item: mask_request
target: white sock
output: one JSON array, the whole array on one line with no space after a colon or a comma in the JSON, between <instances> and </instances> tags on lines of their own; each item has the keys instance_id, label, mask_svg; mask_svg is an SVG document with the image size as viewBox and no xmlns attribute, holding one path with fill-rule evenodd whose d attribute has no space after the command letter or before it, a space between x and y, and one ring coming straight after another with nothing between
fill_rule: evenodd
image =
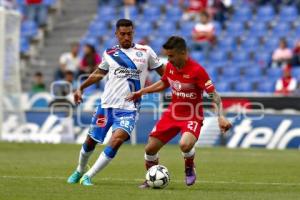
<instances>
[{"instance_id":1,"label":"white sock","mask_svg":"<svg viewBox=\"0 0 300 200\"><path fill-rule=\"evenodd\" d=\"M90 156L93 152L94 151L86 152L85 151L82 146L79 156L79 160L78 162L77 171L81 173L84 173L85 170L88 162L88 160Z\"/></svg>"},{"instance_id":2,"label":"white sock","mask_svg":"<svg viewBox=\"0 0 300 200\"><path fill-rule=\"evenodd\" d=\"M89 170L87 170L89 171L84 174L88 176L91 178L94 176L106 166L108 165L108 163L113 159L108 157L107 157L104 152L102 152L97 160L94 164Z\"/></svg>"},{"instance_id":3,"label":"white sock","mask_svg":"<svg viewBox=\"0 0 300 200\"><path fill-rule=\"evenodd\" d=\"M182 152L182 154L184 157L185 158L189 158L194 156L195 154L195 147L193 147L190 151L186 153Z\"/></svg>"},{"instance_id":4,"label":"white sock","mask_svg":"<svg viewBox=\"0 0 300 200\"><path fill-rule=\"evenodd\" d=\"M145 152L144 157L144 159L147 161L155 161L159 158L158 155L159 154L151 155L147 155Z\"/></svg>"}]
</instances>

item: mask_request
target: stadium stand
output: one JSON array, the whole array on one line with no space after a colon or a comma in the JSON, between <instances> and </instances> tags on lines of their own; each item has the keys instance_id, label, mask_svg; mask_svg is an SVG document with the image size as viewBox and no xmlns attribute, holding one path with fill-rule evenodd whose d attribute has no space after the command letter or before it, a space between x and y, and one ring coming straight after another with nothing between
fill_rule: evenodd
<instances>
[{"instance_id":1,"label":"stadium stand","mask_svg":"<svg viewBox=\"0 0 300 200\"><path fill-rule=\"evenodd\" d=\"M184 13L176 0L171 4L167 1L147 1L143 4L136 6L125 6L119 1L108 1L104 4L97 5L97 2L88 1L84 3L79 0L67 6L71 3L67 0L63 7L60 0L44 0L43 4L50 10L56 9L60 12L64 11L64 15L54 15L50 13L47 18L56 19L50 32L46 38L42 38L42 43L48 43L40 49L33 41L39 39L39 25L34 21L24 18L21 29L20 53L31 58L26 71L25 77L41 70L45 76L45 82L50 83L53 79L53 75L58 66L59 55L68 49L68 43L80 38L81 48L86 44L91 44L95 46L100 56L104 49L114 45L116 41L111 37L114 33L114 22L121 17L128 16L134 20L136 25L136 41L138 42L146 39L157 53L161 53L161 45L168 36L176 34L181 35L187 39L189 45L192 45L191 33L196 22L192 20L186 21L181 19ZM256 4L251 1L235 0L231 2L234 11L227 17L223 27L218 21L214 21L215 29L218 40L211 50L208 58L205 57L202 51L191 51L191 56L205 66L208 70L215 82L223 81L227 83L217 83L221 92L272 92L274 80L280 76L280 69L274 69L270 67L272 53L278 45L280 38L285 37L289 48L293 48L300 35L299 1L284 1L276 6L272 2L260 1ZM237 88L233 81L225 80L224 77L234 77L238 80L250 80ZM26 4L24 0L18 0L18 10L26 17ZM270 83L261 86L250 77L260 77ZM297 66L292 66L296 77L300 80ZM24 89L29 88L29 84L24 84Z\"/></svg>"}]
</instances>

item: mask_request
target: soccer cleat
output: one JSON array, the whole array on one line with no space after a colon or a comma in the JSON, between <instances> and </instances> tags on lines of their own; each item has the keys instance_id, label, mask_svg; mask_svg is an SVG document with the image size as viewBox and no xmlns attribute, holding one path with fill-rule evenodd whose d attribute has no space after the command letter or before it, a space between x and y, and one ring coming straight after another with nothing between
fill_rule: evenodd
<instances>
[{"instance_id":1,"label":"soccer cleat","mask_svg":"<svg viewBox=\"0 0 300 200\"><path fill-rule=\"evenodd\" d=\"M146 189L150 187L147 182L147 180L145 180L142 184L138 186L140 189Z\"/></svg>"},{"instance_id":2,"label":"soccer cleat","mask_svg":"<svg viewBox=\"0 0 300 200\"><path fill-rule=\"evenodd\" d=\"M89 176L85 175L80 179L80 184L86 186L92 186L93 185L91 181L91 178Z\"/></svg>"},{"instance_id":3,"label":"soccer cleat","mask_svg":"<svg viewBox=\"0 0 300 200\"><path fill-rule=\"evenodd\" d=\"M196 175L195 168L193 167L186 167L185 171L186 177L185 179L187 187L188 186L190 186L194 184L196 180Z\"/></svg>"},{"instance_id":4,"label":"soccer cleat","mask_svg":"<svg viewBox=\"0 0 300 200\"><path fill-rule=\"evenodd\" d=\"M74 172L73 173L68 179L67 182L71 184L74 184L79 182L81 177L82 177L82 174L80 172L76 171Z\"/></svg>"}]
</instances>

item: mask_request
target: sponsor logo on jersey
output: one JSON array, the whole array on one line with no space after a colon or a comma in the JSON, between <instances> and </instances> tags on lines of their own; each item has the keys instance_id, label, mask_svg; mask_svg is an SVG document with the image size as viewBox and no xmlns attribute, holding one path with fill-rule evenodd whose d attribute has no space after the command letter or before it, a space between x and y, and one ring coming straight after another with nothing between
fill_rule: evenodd
<instances>
[{"instance_id":1,"label":"sponsor logo on jersey","mask_svg":"<svg viewBox=\"0 0 300 200\"><path fill-rule=\"evenodd\" d=\"M146 63L146 59L142 58L133 58L133 62L140 63L146 64L144 63Z\"/></svg>"},{"instance_id":2,"label":"sponsor logo on jersey","mask_svg":"<svg viewBox=\"0 0 300 200\"><path fill-rule=\"evenodd\" d=\"M139 52L136 52L136 56L141 57L143 56L143 53L141 51L137 51Z\"/></svg>"},{"instance_id":3,"label":"sponsor logo on jersey","mask_svg":"<svg viewBox=\"0 0 300 200\"><path fill-rule=\"evenodd\" d=\"M180 92L175 90L172 90L172 94L177 96L178 97L193 99L196 99L197 98L197 94L193 92L187 92L189 93L184 92Z\"/></svg>"},{"instance_id":4,"label":"sponsor logo on jersey","mask_svg":"<svg viewBox=\"0 0 300 200\"><path fill-rule=\"evenodd\" d=\"M173 86L175 90L180 91L182 87L181 83L179 81L175 81L172 83L172 87Z\"/></svg>"},{"instance_id":5,"label":"sponsor logo on jersey","mask_svg":"<svg viewBox=\"0 0 300 200\"><path fill-rule=\"evenodd\" d=\"M107 123L107 119L106 116L102 115L99 115L97 116L96 125L100 127L105 127Z\"/></svg>"},{"instance_id":6,"label":"sponsor logo on jersey","mask_svg":"<svg viewBox=\"0 0 300 200\"><path fill-rule=\"evenodd\" d=\"M183 74L183 78L189 79L190 77L191 76L187 74Z\"/></svg>"},{"instance_id":7,"label":"sponsor logo on jersey","mask_svg":"<svg viewBox=\"0 0 300 200\"><path fill-rule=\"evenodd\" d=\"M141 70L133 69L126 68L124 67L120 67L116 69L115 68L114 75L118 78L127 78L139 80L139 75L141 72Z\"/></svg>"}]
</instances>

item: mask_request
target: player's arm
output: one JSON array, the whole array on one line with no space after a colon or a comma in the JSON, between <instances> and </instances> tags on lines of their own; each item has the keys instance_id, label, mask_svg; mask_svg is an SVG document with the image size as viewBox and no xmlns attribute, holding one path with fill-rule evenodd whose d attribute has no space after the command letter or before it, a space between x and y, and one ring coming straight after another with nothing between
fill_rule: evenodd
<instances>
[{"instance_id":1,"label":"player's arm","mask_svg":"<svg viewBox=\"0 0 300 200\"><path fill-rule=\"evenodd\" d=\"M220 126L221 133L225 133L228 129L230 129L232 125L231 124L225 117L223 113L223 109L222 102L220 95L214 90L213 92L209 93L209 95L213 102L215 106L217 117L218 115L219 128Z\"/></svg>"},{"instance_id":2,"label":"player's arm","mask_svg":"<svg viewBox=\"0 0 300 200\"><path fill-rule=\"evenodd\" d=\"M143 96L144 94L158 92L162 91L169 87L169 84L161 80L160 80L155 83L145 88L143 88L138 91L132 93L128 96L126 98L127 101L135 101Z\"/></svg>"},{"instance_id":3,"label":"player's arm","mask_svg":"<svg viewBox=\"0 0 300 200\"><path fill-rule=\"evenodd\" d=\"M76 104L80 104L82 101L82 94L84 90L84 89L93 84L98 82L106 75L108 71L97 68L94 72L89 75L89 76L80 86L74 93L74 100Z\"/></svg>"},{"instance_id":4,"label":"player's arm","mask_svg":"<svg viewBox=\"0 0 300 200\"><path fill-rule=\"evenodd\" d=\"M161 66L156 69L155 69L157 73L161 76L163 76L163 75L165 71L165 66L163 63Z\"/></svg>"}]
</instances>

